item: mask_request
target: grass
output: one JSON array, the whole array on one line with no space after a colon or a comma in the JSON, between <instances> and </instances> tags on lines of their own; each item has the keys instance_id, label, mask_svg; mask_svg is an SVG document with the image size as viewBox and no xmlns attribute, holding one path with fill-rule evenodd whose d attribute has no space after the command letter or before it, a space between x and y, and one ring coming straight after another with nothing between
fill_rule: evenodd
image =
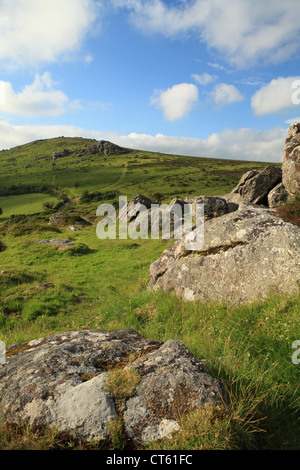
<instances>
[{"instance_id":1,"label":"grass","mask_svg":"<svg viewBox=\"0 0 300 470\"><path fill-rule=\"evenodd\" d=\"M14 195L5 197L0 197L0 207L2 208L3 212L1 216L3 218L7 218L13 215L39 213L43 211L43 204L47 202L53 203L57 203L59 201L57 199L49 195L45 194L37 194L33 193L33 194Z\"/></svg>"},{"instance_id":2,"label":"grass","mask_svg":"<svg viewBox=\"0 0 300 470\"><path fill-rule=\"evenodd\" d=\"M113 397L117 399L125 399L129 398L133 396L136 388L141 379L140 375L136 371L132 369L121 369L117 368L108 372L108 377L106 383L106 391Z\"/></svg>"},{"instance_id":3,"label":"grass","mask_svg":"<svg viewBox=\"0 0 300 470\"><path fill-rule=\"evenodd\" d=\"M81 226L78 232L68 231L65 226L48 225L49 216L55 211L37 210L34 201L28 215L25 210L18 217L4 218L0 221L0 239L5 249L0 254L0 304L0 340L10 345L69 330L132 328L151 339L165 341L172 338L181 340L198 360L204 360L212 375L220 379L226 390L226 401L218 407L194 412L182 418L181 430L171 439L153 443L147 447L158 449L299 449L299 382L300 366L292 363L292 343L299 338L300 295L289 298L273 296L262 302L233 306L212 303L186 302L170 294L147 291L149 267L173 241L155 240L99 240L96 235L96 216L97 200L81 202L79 198L85 191L109 195L115 191L131 197L139 192L149 197L158 193L165 203L175 196L221 194L229 192L247 169L264 167L262 163L190 158L135 151L127 155L106 157L92 156L90 161L76 164L72 155L56 162L55 168L44 157L62 148L75 149L94 141L61 138L41 141L0 153L3 172L0 176L0 186L38 182L40 178L57 185L60 190L66 192L74 201L65 209L72 218L76 214L95 217L91 225ZM28 428L7 423L0 427L0 449L90 449L90 445L53 431ZM121 421L111 422L111 440L107 445L112 449L127 448ZM73 247L60 251L56 247L38 243L34 240L54 238L69 239L74 243ZM118 369L112 382L116 391L116 383L122 384L120 394L129 382ZM14 212L14 196L6 196L7 202ZM26 194L16 198L34 196ZM50 196L43 194L48 202Z\"/></svg>"}]
</instances>

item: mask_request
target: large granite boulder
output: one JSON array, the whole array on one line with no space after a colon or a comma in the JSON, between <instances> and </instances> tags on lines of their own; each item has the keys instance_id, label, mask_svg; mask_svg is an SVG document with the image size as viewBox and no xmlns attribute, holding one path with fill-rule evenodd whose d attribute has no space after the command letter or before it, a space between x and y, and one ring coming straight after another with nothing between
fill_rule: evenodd
<instances>
[{"instance_id":1,"label":"large granite boulder","mask_svg":"<svg viewBox=\"0 0 300 470\"><path fill-rule=\"evenodd\" d=\"M268 206L271 208L276 208L283 204L284 204L288 201L289 197L289 195L286 189L283 184L284 183L280 183L272 189L268 195Z\"/></svg>"},{"instance_id":2,"label":"large granite boulder","mask_svg":"<svg viewBox=\"0 0 300 470\"><path fill-rule=\"evenodd\" d=\"M244 174L235 189L230 194L225 196L225 199L235 202L247 202L253 204L262 204L267 205L267 197L269 192L282 181L282 170L274 166L270 165L260 171L252 170Z\"/></svg>"},{"instance_id":3,"label":"large granite boulder","mask_svg":"<svg viewBox=\"0 0 300 470\"><path fill-rule=\"evenodd\" d=\"M194 409L218 403L224 392L220 382L211 376L202 363L198 362L180 341L172 340L163 343L144 338L138 333L130 329L112 331L88 330L63 333L7 347L5 365L0 366L0 418L2 422L13 422L36 426L44 426L62 431L79 438L89 441L106 441L110 434L110 423L120 417L124 425L124 429L130 440L143 444L151 440L170 436L172 432L180 429L179 418ZM132 393L128 396L124 395L122 399L115 393L119 386L115 379L113 388L107 386L113 374L122 378L129 370L138 379Z\"/></svg>"},{"instance_id":4,"label":"large granite boulder","mask_svg":"<svg viewBox=\"0 0 300 470\"><path fill-rule=\"evenodd\" d=\"M152 200L147 197L141 194L137 194L137 195L130 199L127 204L126 204L120 209L118 218L122 221L130 222L134 220L138 215L139 214L147 209L151 209Z\"/></svg>"},{"instance_id":5,"label":"large granite boulder","mask_svg":"<svg viewBox=\"0 0 300 470\"><path fill-rule=\"evenodd\" d=\"M290 197L293 198L300 194L300 123L295 123L290 126L287 138L285 144L284 148L283 161L283 183Z\"/></svg>"},{"instance_id":6,"label":"large granite boulder","mask_svg":"<svg viewBox=\"0 0 300 470\"><path fill-rule=\"evenodd\" d=\"M228 205L227 201L223 198L218 196L191 196L183 199L184 203L190 205L191 209L192 216L195 217L196 215L196 211L197 205L202 204L204 205L204 215L207 220L214 217L218 217L228 213L230 211Z\"/></svg>"},{"instance_id":7,"label":"large granite boulder","mask_svg":"<svg viewBox=\"0 0 300 470\"><path fill-rule=\"evenodd\" d=\"M204 246L196 252L187 250L188 241L196 235L197 228L186 237L177 241L163 253L161 257L151 265L148 289L161 289L169 292L173 291L179 296L187 300L195 300L237 303L253 301L257 299L263 299L273 292L280 294L294 294L299 292L300 278L300 228L285 221L273 215L273 210L243 203L237 211L205 222L204 227Z\"/></svg>"}]
</instances>

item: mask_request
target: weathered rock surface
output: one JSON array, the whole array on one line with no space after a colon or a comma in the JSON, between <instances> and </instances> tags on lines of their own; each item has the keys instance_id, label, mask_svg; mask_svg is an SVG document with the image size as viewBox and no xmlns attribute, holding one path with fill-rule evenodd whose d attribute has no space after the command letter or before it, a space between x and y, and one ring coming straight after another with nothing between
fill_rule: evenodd
<instances>
[{"instance_id":1,"label":"weathered rock surface","mask_svg":"<svg viewBox=\"0 0 300 470\"><path fill-rule=\"evenodd\" d=\"M190 204L191 209L193 217L196 217L196 208L198 204L204 204L204 215L207 220L214 217L218 217L228 213L229 209L227 201L223 198L216 196L190 196L192 197L187 197L183 199L184 203Z\"/></svg>"},{"instance_id":2,"label":"weathered rock surface","mask_svg":"<svg viewBox=\"0 0 300 470\"><path fill-rule=\"evenodd\" d=\"M127 433L131 438L143 443L163 437L169 437L172 432L179 429L178 421L184 414L197 408L202 408L209 404L217 404L223 392L219 381L211 377L203 365L197 361L181 342L173 340L169 340L157 350L133 362L129 367L136 369L143 378L137 387L135 397L128 400L126 410L124 414L124 421Z\"/></svg>"},{"instance_id":3,"label":"weathered rock surface","mask_svg":"<svg viewBox=\"0 0 300 470\"><path fill-rule=\"evenodd\" d=\"M293 198L300 194L300 123L295 123L290 126L287 138L285 143L283 157L283 183L290 197Z\"/></svg>"},{"instance_id":4,"label":"weathered rock surface","mask_svg":"<svg viewBox=\"0 0 300 470\"><path fill-rule=\"evenodd\" d=\"M70 155L70 151L67 149L63 149L62 151L58 152L53 152L52 155L52 160L55 162L57 159L66 157Z\"/></svg>"},{"instance_id":5,"label":"weathered rock surface","mask_svg":"<svg viewBox=\"0 0 300 470\"><path fill-rule=\"evenodd\" d=\"M274 188L272 189L268 195L268 206L271 208L275 208L279 207L279 205L285 204L288 200L289 199L289 195L283 184L284 183L280 183Z\"/></svg>"},{"instance_id":6,"label":"weathered rock surface","mask_svg":"<svg viewBox=\"0 0 300 470\"><path fill-rule=\"evenodd\" d=\"M252 170L244 174L237 186L227 197L233 195L237 194L239 197L231 199L232 202L238 202L242 201L254 204L267 204L267 195L272 189L282 181L282 172L280 168L270 165L260 171Z\"/></svg>"},{"instance_id":7,"label":"weathered rock surface","mask_svg":"<svg viewBox=\"0 0 300 470\"><path fill-rule=\"evenodd\" d=\"M69 248L74 246L74 243L71 241L67 239L52 239L48 240L34 240L35 242L43 244L50 246L54 246L57 247L58 250L61 250Z\"/></svg>"},{"instance_id":8,"label":"weathered rock surface","mask_svg":"<svg viewBox=\"0 0 300 470\"><path fill-rule=\"evenodd\" d=\"M186 222L190 224L190 230L197 220L196 211L200 205L204 205L204 216L206 220L214 217L218 217L232 211L237 210L238 206L237 204L228 203L225 199L218 196L195 196L187 197L183 199L175 198L168 204L153 204L150 199L140 194L138 194L129 201L119 212L119 220L133 223L131 226L133 231L139 230L142 238L147 238L150 231L162 231L162 238L182 238L183 230L184 217ZM199 210L199 218L203 212Z\"/></svg>"},{"instance_id":9,"label":"weathered rock surface","mask_svg":"<svg viewBox=\"0 0 300 470\"><path fill-rule=\"evenodd\" d=\"M74 156L78 158L79 157L86 156L89 158L80 158L74 163L78 163L82 161L89 160L91 155L96 154L103 154L107 156L115 154L123 154L128 153L132 150L125 148L121 147L111 142L103 140L100 140L89 146L84 146L84 148L80 148L75 150ZM69 149L64 149L59 152L53 152L51 156L44 157L47 159L51 158L54 162L58 159L67 157L73 154Z\"/></svg>"},{"instance_id":10,"label":"weathered rock surface","mask_svg":"<svg viewBox=\"0 0 300 470\"><path fill-rule=\"evenodd\" d=\"M146 197L141 194L137 194L139 195L134 196L129 202L120 209L119 215L119 219L123 221L127 221L130 222L134 220L138 215L140 213L146 210L151 208L152 200L147 197Z\"/></svg>"},{"instance_id":11,"label":"weathered rock surface","mask_svg":"<svg viewBox=\"0 0 300 470\"><path fill-rule=\"evenodd\" d=\"M170 432L179 429L178 419L185 413L195 408L217 403L224 391L219 381L211 376L201 363L196 360L181 342L173 340L163 343L146 339L132 329L112 331L90 330L63 333L7 347L7 364L0 367L0 416L3 421L7 421L54 428L87 440L106 440L109 435L109 424L119 413L123 414L125 429L132 440L143 443L156 438L169 437ZM141 379L132 398L127 399L120 410L106 389L106 382L110 369L135 368L139 373Z\"/></svg>"},{"instance_id":12,"label":"weathered rock surface","mask_svg":"<svg viewBox=\"0 0 300 470\"><path fill-rule=\"evenodd\" d=\"M130 150L119 146L108 141L100 140L102 141L97 142L97 146L98 152L104 152L105 155L120 154L124 154L130 152Z\"/></svg>"},{"instance_id":13,"label":"weathered rock surface","mask_svg":"<svg viewBox=\"0 0 300 470\"><path fill-rule=\"evenodd\" d=\"M246 302L266 298L270 292L293 294L299 292L300 276L300 228L274 216L272 210L248 204L242 204L238 211L206 221L204 228L204 245L201 250L195 252L187 251L186 247L188 239L196 234L194 230L185 239L179 240L166 250L161 257L151 265L150 270L149 289L162 289L168 291L173 291L179 296L187 300L218 301L226 301L232 303Z\"/></svg>"}]
</instances>

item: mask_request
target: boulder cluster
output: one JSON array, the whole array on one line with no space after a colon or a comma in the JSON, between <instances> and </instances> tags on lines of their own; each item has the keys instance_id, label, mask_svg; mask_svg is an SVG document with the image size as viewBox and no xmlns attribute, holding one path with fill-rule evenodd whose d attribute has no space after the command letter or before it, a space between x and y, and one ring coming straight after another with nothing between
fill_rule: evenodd
<instances>
[{"instance_id":1,"label":"boulder cluster","mask_svg":"<svg viewBox=\"0 0 300 470\"><path fill-rule=\"evenodd\" d=\"M244 175L235 189L230 194L225 196L227 200L235 202L246 202L254 204L262 204L270 207L275 208L300 194L300 123L295 123L290 126L283 153L283 162L282 169L271 165L260 171L253 170L248 172Z\"/></svg>"}]
</instances>

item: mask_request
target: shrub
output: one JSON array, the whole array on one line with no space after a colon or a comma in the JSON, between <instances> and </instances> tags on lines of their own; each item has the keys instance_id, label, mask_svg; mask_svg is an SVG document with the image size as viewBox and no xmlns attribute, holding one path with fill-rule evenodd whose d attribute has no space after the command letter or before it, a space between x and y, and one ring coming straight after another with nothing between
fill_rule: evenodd
<instances>
[{"instance_id":1,"label":"shrub","mask_svg":"<svg viewBox=\"0 0 300 470\"><path fill-rule=\"evenodd\" d=\"M81 202L85 203L95 201L109 200L114 199L119 196L119 191L115 190L110 190L112 191L107 191L103 193L101 192L96 191L92 193L88 191L84 191L80 199L82 201Z\"/></svg>"},{"instance_id":2,"label":"shrub","mask_svg":"<svg viewBox=\"0 0 300 470\"><path fill-rule=\"evenodd\" d=\"M290 201L278 207L276 211L276 215L277 215L286 221L298 226L300 226L300 195L297 196L297 197Z\"/></svg>"}]
</instances>

